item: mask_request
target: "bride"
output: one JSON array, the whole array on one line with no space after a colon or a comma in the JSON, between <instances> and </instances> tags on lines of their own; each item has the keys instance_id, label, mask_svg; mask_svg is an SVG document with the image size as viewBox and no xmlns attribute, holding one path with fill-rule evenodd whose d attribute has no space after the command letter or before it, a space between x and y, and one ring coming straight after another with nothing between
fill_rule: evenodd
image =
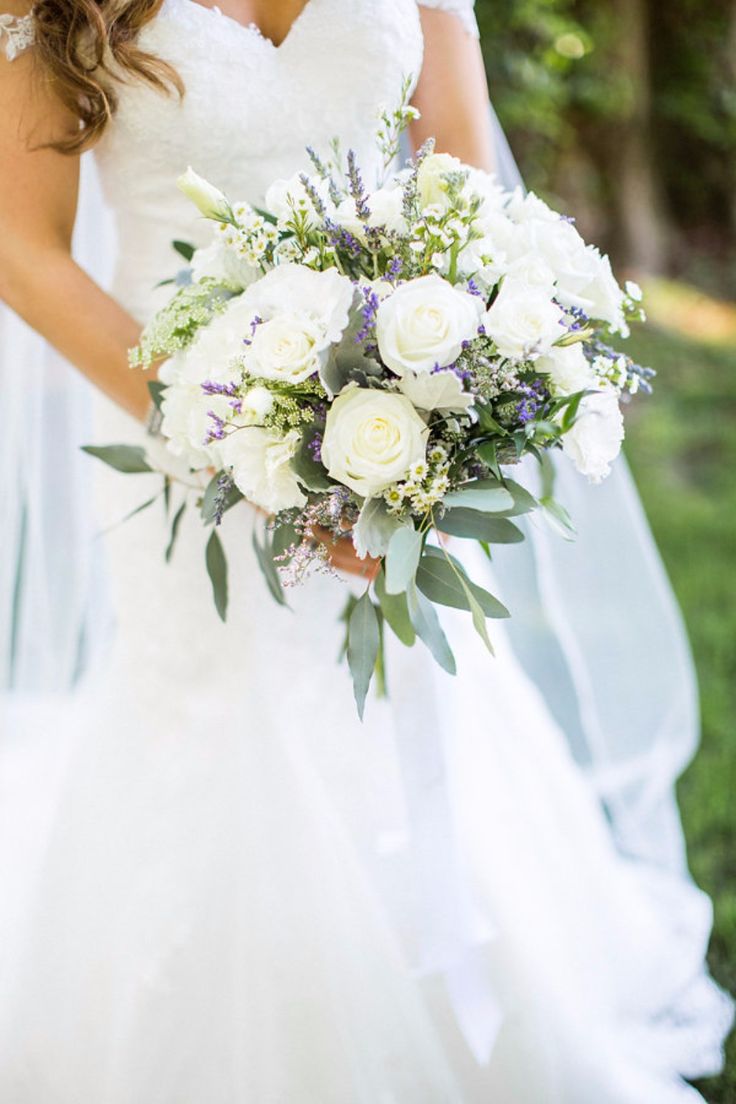
<instances>
[{"instance_id":1,"label":"bride","mask_svg":"<svg viewBox=\"0 0 736 1104\"><path fill-rule=\"evenodd\" d=\"M86 401L50 346L97 385L93 435L101 442L140 440L150 449L146 377L128 369L126 352L157 305L156 282L176 269L172 238L202 243L205 229L173 184L188 162L236 198L257 202L270 182L306 167L305 142L324 150L335 135L369 165L376 112L396 99L404 76L415 74L413 143L435 134L439 147L487 170L495 167L485 83L471 0L225 0L220 8L195 0L39 0L31 12L9 0L0 19L0 294L17 315L2 316L3 457L25 457L8 481L3 516L19 522L3 553L12 598L0 758L0 1099L6 1104L679 1104L702 1099L686 1080L717 1071L731 1007L703 970L710 904L686 878L673 811L665 792L689 753L689 670L676 615L622 470L595 505L569 502L582 531L576 552L561 554L539 529L528 532L532 558L494 559L497 583L517 613L490 662L462 617L447 616L461 674L451 680L418 647L389 649L390 699L370 701L364 726L357 722L347 677L336 665L343 585L317 577L293 597L293 611L274 607L254 563L246 513L224 519L234 595L227 627L216 619L201 562L204 533L194 511L187 513L170 564L164 564L168 522L155 507L114 526L145 497L145 479L95 472L99 540L84 540L71 440L91 440L74 420ZM82 151L91 147L118 242L109 295L71 256ZM88 196L78 206L96 263L112 256ZM338 545L329 551L347 580L362 567ZM612 588L599 582L606 557L618 557ZM104 611L110 604L117 622L108 647Z\"/></svg>"}]
</instances>

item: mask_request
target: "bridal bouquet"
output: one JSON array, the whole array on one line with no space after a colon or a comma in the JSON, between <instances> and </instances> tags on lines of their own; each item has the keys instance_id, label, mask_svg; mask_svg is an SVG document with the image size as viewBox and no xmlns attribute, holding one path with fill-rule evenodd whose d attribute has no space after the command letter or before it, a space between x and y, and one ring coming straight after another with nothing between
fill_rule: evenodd
<instances>
[{"instance_id":1,"label":"bridal bouquet","mask_svg":"<svg viewBox=\"0 0 736 1104\"><path fill-rule=\"evenodd\" d=\"M142 368L167 357L151 387L168 447L194 471L213 473L197 504L211 533L205 556L220 617L227 616L227 565L217 530L224 513L246 500L266 514L262 534L253 536L258 559L275 600L285 603L284 588L330 566L325 538L352 541L358 557L375 557L381 564L361 598L348 599L345 648L360 713L374 672L381 672L384 623L408 646L419 636L445 670L454 672L454 661L434 605L465 609L490 650L486 619L509 616L499 601L471 579L441 538L446 534L491 545L524 539L513 518L540 507L557 526L571 530L570 519L548 492L538 501L506 473L528 452L544 464L547 450L560 448L583 475L596 482L606 475L624 437L620 398L648 385L649 372L606 344L608 334L626 335L628 319L642 317L637 286L618 287L607 258L583 241L574 225L534 195L504 192L492 177L426 145L404 169L394 170L399 136L413 110L404 103L382 117L377 144L382 171L378 186L368 190L355 156L334 146L328 158L309 150L313 171L273 183L262 208L232 201L189 169L178 184L213 225L212 244L200 250L174 243L191 265L177 280L173 298L150 322L131 361ZM117 446L88 450L123 470L151 470L141 450Z\"/></svg>"}]
</instances>

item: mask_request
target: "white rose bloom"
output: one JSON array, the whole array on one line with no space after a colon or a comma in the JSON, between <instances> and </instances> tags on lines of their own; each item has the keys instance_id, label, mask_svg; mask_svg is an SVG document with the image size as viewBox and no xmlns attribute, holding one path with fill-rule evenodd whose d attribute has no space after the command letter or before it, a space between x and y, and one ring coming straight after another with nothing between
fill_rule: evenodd
<instances>
[{"instance_id":1,"label":"white rose bloom","mask_svg":"<svg viewBox=\"0 0 736 1104\"><path fill-rule=\"evenodd\" d=\"M322 178L306 174L297 173L288 179L280 179L271 184L265 195L265 208L277 218L278 224L282 227L292 219L295 211L305 213L308 225L316 226L322 221L304 187L301 176L305 175L330 213L332 208L326 183Z\"/></svg>"},{"instance_id":2,"label":"white rose bloom","mask_svg":"<svg viewBox=\"0 0 736 1104\"><path fill-rule=\"evenodd\" d=\"M212 278L223 284L233 287L243 289L256 280L260 274L260 269L247 263L231 248L221 241L215 241L208 247L197 249L193 255L191 263L193 281L197 282L205 278Z\"/></svg>"},{"instance_id":3,"label":"white rose bloom","mask_svg":"<svg viewBox=\"0 0 736 1104\"><path fill-rule=\"evenodd\" d=\"M587 311L590 317L606 322L615 331L626 335L627 329L623 310L624 294L613 274L609 258L594 247L587 247L586 251L592 274L592 280L581 292L589 304Z\"/></svg>"},{"instance_id":4,"label":"white rose bloom","mask_svg":"<svg viewBox=\"0 0 736 1104\"><path fill-rule=\"evenodd\" d=\"M321 450L322 460L331 476L364 497L372 497L407 475L411 464L425 459L427 427L406 396L384 391L350 386L338 396L328 411Z\"/></svg>"},{"instance_id":5,"label":"white rose bloom","mask_svg":"<svg viewBox=\"0 0 736 1104\"><path fill-rule=\"evenodd\" d=\"M466 166L457 158L445 153L434 153L424 158L419 168L417 179L419 201L422 209L436 204L443 210L448 207L447 182L445 178L448 173L454 173L466 171Z\"/></svg>"},{"instance_id":6,"label":"white rose bloom","mask_svg":"<svg viewBox=\"0 0 736 1104\"><path fill-rule=\"evenodd\" d=\"M368 195L366 201L370 214L366 224L370 227L384 227L390 232L405 234L408 228L403 212L403 189L395 186L380 189ZM355 200L351 197L346 197L340 204L334 217L339 224L360 240L363 240L365 223L357 217Z\"/></svg>"},{"instance_id":7,"label":"white rose bloom","mask_svg":"<svg viewBox=\"0 0 736 1104\"><path fill-rule=\"evenodd\" d=\"M456 360L462 348L462 341L475 338L484 306L481 298L458 289L438 275L429 275L402 284L380 306L377 314L376 331L380 354L388 367L400 377L405 371L428 372L437 366L444 367Z\"/></svg>"},{"instance_id":8,"label":"white rose bloom","mask_svg":"<svg viewBox=\"0 0 736 1104\"><path fill-rule=\"evenodd\" d=\"M244 367L253 376L295 384L303 382L318 371L322 362L321 352L324 346L324 334L321 326L307 314L282 314L257 325L251 343L244 354Z\"/></svg>"},{"instance_id":9,"label":"white rose bloom","mask_svg":"<svg viewBox=\"0 0 736 1104\"><path fill-rule=\"evenodd\" d=\"M496 299L485 315L483 321L486 332L493 340L501 356L516 360L523 359L548 352L556 341L564 334L562 312L551 300L547 290L520 280L506 278Z\"/></svg>"},{"instance_id":10,"label":"white rose bloom","mask_svg":"<svg viewBox=\"0 0 736 1104\"><path fill-rule=\"evenodd\" d=\"M588 478L590 482L598 483L610 473L610 464L618 456L624 436L623 418L615 391L603 390L582 398L575 423L562 439L564 452L573 462L577 470Z\"/></svg>"},{"instance_id":11,"label":"white rose bloom","mask_svg":"<svg viewBox=\"0 0 736 1104\"><path fill-rule=\"evenodd\" d=\"M544 289L551 299L555 293L555 274L543 258L535 255L527 255L516 260L508 265L507 274L510 279L518 279L529 285Z\"/></svg>"},{"instance_id":12,"label":"white rose bloom","mask_svg":"<svg viewBox=\"0 0 736 1104\"><path fill-rule=\"evenodd\" d=\"M204 216L219 221L224 221L230 218L232 213L230 204L225 195L198 174L189 166L186 172L177 179L177 186L184 195L191 200Z\"/></svg>"},{"instance_id":13,"label":"white rose bloom","mask_svg":"<svg viewBox=\"0 0 736 1104\"><path fill-rule=\"evenodd\" d=\"M354 294L352 282L332 268L320 273L300 264L281 264L247 289L240 300L246 313L250 311L251 319L256 316L264 320L285 314L310 318L323 334L320 350L338 341L348 324L348 317Z\"/></svg>"},{"instance_id":14,"label":"white rose bloom","mask_svg":"<svg viewBox=\"0 0 736 1104\"><path fill-rule=\"evenodd\" d=\"M457 413L465 413L473 403L474 396L463 389L462 382L452 369L438 372L422 373L407 372L402 376L399 386L400 391L408 397L415 407L425 411L440 410Z\"/></svg>"},{"instance_id":15,"label":"white rose bloom","mask_svg":"<svg viewBox=\"0 0 736 1104\"><path fill-rule=\"evenodd\" d=\"M560 215L551 208L533 192L526 193L518 186L512 194L506 206L506 210L510 218L515 222L521 224L531 221L541 221L556 222L560 221Z\"/></svg>"},{"instance_id":16,"label":"white rose bloom","mask_svg":"<svg viewBox=\"0 0 736 1104\"><path fill-rule=\"evenodd\" d=\"M553 392L559 396L565 396L589 389L595 385L596 377L586 357L581 342L566 346L555 346L535 363L535 368L549 377Z\"/></svg>"},{"instance_id":17,"label":"white rose bloom","mask_svg":"<svg viewBox=\"0 0 736 1104\"><path fill-rule=\"evenodd\" d=\"M293 507L300 507L306 504L307 499L300 487L290 462L300 444L300 433L295 429L283 436L259 427L247 427L232 432L218 445L222 466L232 469L232 476L236 485L248 500L270 513Z\"/></svg>"}]
</instances>

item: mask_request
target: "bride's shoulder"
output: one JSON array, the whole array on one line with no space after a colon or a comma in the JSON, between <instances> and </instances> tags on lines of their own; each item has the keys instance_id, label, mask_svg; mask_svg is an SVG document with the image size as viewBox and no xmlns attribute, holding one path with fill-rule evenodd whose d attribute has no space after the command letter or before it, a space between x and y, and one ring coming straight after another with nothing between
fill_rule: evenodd
<instances>
[{"instance_id":1,"label":"bride's shoulder","mask_svg":"<svg viewBox=\"0 0 736 1104\"><path fill-rule=\"evenodd\" d=\"M0 0L0 54L4 55L8 60L12 61L32 45L35 37L33 12L30 5L22 0Z\"/></svg>"},{"instance_id":2,"label":"bride's shoulder","mask_svg":"<svg viewBox=\"0 0 736 1104\"><path fill-rule=\"evenodd\" d=\"M420 7L436 9L450 12L456 14L462 21L467 31L477 37L479 32L474 12L475 0L417 0Z\"/></svg>"}]
</instances>

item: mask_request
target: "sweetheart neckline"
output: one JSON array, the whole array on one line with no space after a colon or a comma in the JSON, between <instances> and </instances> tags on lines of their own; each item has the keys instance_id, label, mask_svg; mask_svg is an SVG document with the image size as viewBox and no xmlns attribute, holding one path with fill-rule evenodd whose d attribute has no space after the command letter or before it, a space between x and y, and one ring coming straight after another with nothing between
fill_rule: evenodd
<instances>
[{"instance_id":1,"label":"sweetheart neckline","mask_svg":"<svg viewBox=\"0 0 736 1104\"><path fill-rule=\"evenodd\" d=\"M316 6L317 0L306 0L306 2L292 22L284 38L278 43L264 33L255 21L244 23L232 16L224 12L216 5L210 6L200 2L200 0L179 0L190 7L199 9L209 16L225 20L233 24L242 31L254 37L275 52L283 51L298 32L312 8Z\"/></svg>"}]
</instances>

